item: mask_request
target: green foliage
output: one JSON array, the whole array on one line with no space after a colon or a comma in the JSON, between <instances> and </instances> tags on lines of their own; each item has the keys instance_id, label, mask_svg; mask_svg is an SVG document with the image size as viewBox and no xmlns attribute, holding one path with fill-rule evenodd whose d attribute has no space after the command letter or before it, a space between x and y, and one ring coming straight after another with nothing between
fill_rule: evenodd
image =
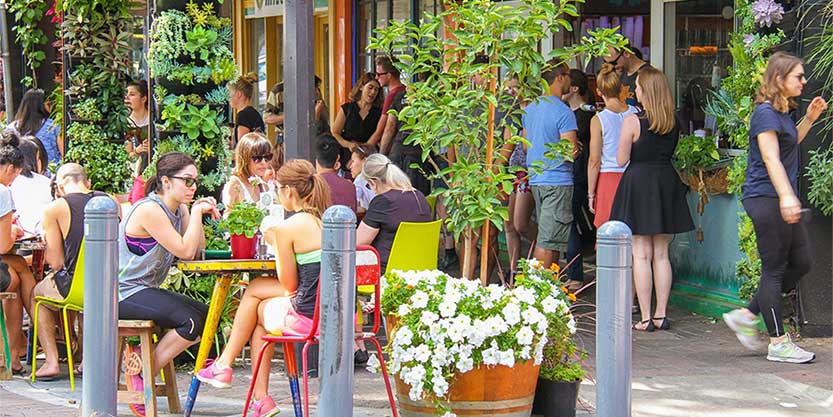
<instances>
[{"instance_id":1,"label":"green foliage","mask_svg":"<svg viewBox=\"0 0 833 417\"><path fill-rule=\"evenodd\" d=\"M718 152L714 137L701 137L693 135L689 135L680 139L675 150L674 157L674 164L677 169L682 172L694 170L707 170L720 160L720 156Z\"/></svg>"},{"instance_id":2,"label":"green foliage","mask_svg":"<svg viewBox=\"0 0 833 417\"><path fill-rule=\"evenodd\" d=\"M230 246L229 242L226 237L228 230L222 227L221 228L220 220L205 219L203 227L205 238L205 250L229 250Z\"/></svg>"},{"instance_id":3,"label":"green foliage","mask_svg":"<svg viewBox=\"0 0 833 417\"><path fill-rule=\"evenodd\" d=\"M15 34L15 39L22 50L30 75L25 77L21 81L24 85L37 88L36 71L46 58L45 52L38 49L48 42L48 38L38 26L49 6L48 2L41 0L14 0L8 2L8 9L14 17L16 23L12 30Z\"/></svg>"},{"instance_id":4,"label":"green foliage","mask_svg":"<svg viewBox=\"0 0 833 417\"><path fill-rule=\"evenodd\" d=\"M265 210L261 209L254 203L241 202L231 206L228 215L220 222L220 226L228 230L231 235L244 235L249 238L253 237L259 228L265 214Z\"/></svg>"},{"instance_id":5,"label":"green foliage","mask_svg":"<svg viewBox=\"0 0 833 417\"><path fill-rule=\"evenodd\" d=\"M227 105L229 98L229 93L227 88L223 86L220 86L209 92L205 97L207 102L211 104L222 105Z\"/></svg>"},{"instance_id":6,"label":"green foliage","mask_svg":"<svg viewBox=\"0 0 833 417\"><path fill-rule=\"evenodd\" d=\"M127 153L123 145L119 143L113 143L108 140L101 127L87 123L75 122L70 124L66 133L71 145L67 151L65 157L66 162L76 162L83 165L86 169L93 189L114 194L119 194L126 191L132 176Z\"/></svg>"},{"instance_id":7,"label":"green foliage","mask_svg":"<svg viewBox=\"0 0 833 417\"><path fill-rule=\"evenodd\" d=\"M811 51L804 62L811 63L813 78L819 80L821 84L816 94L833 91L833 3L827 2L819 15L803 16L802 21L806 18L811 20L805 23L821 29L819 33L807 37L805 41ZM830 132L833 127L833 114L825 111L820 119L823 126L818 135L823 135ZM817 11L817 7L808 7L807 11Z\"/></svg>"},{"instance_id":8,"label":"green foliage","mask_svg":"<svg viewBox=\"0 0 833 417\"><path fill-rule=\"evenodd\" d=\"M63 131L64 113L63 109L64 97L63 85L58 84L50 93L47 100L50 108L50 117L58 128L62 130L59 131L59 138L63 138Z\"/></svg>"},{"instance_id":9,"label":"green foliage","mask_svg":"<svg viewBox=\"0 0 833 417\"><path fill-rule=\"evenodd\" d=\"M166 153L175 151L186 153L194 158L198 170L202 172L201 167L202 162L213 157L217 158L217 167L214 171L200 174L200 186L208 191L212 191L225 183L228 175L228 168L231 164L231 153L225 145L230 134L226 128L222 135L218 135L215 139L203 144L191 139L184 135L178 135L166 140L157 143L152 159L142 174L145 180L156 174L155 167L158 158Z\"/></svg>"},{"instance_id":10,"label":"green foliage","mask_svg":"<svg viewBox=\"0 0 833 417\"><path fill-rule=\"evenodd\" d=\"M377 29L368 46L382 54L395 55L397 69L407 76L424 75L425 81L408 84L407 105L399 113L392 112L403 124L401 129L410 133L405 142L422 148L422 158L437 166L428 155L442 155L444 149L454 147L457 151L457 159L449 164L449 168L429 175L450 185L433 193L442 196L450 214L447 226L458 238L463 231L476 229L489 221L500 229L508 215L507 209L499 204L499 198L510 187L514 177L502 164L494 164L499 149L506 144L516 144L524 140L516 135L505 141L501 132L517 123L522 113L519 103L536 99L546 91L540 74L553 66L548 61L567 62L576 55L596 56L606 54L606 46L623 46L626 40L611 29L602 29L582 39L581 43L573 47L553 50L547 57L541 54L537 45L552 33L572 28L566 17L578 16L574 1L525 0L517 6L486 0L466 0L450 3L438 16L426 15L418 25L408 21L391 21L384 29ZM502 117L494 122L494 153L487 155L486 143L489 132L487 107L491 104ZM505 80L510 80L518 76L517 98L503 96ZM491 57L488 64L474 64L474 57L482 53ZM496 74L501 67L508 70L501 81L497 80ZM443 27L444 18L457 24L452 27ZM485 81L473 86L471 80L476 76ZM448 36L440 37L436 35L441 28ZM497 85L494 91L489 88L491 81ZM444 61L449 67L442 71Z\"/></svg>"},{"instance_id":11,"label":"green foliage","mask_svg":"<svg viewBox=\"0 0 833 417\"><path fill-rule=\"evenodd\" d=\"M757 290L758 282L760 278L762 265L757 248L756 236L753 224L750 217L745 212L741 211L739 215L738 237L739 241L739 249L745 256L736 263L736 276L743 281L738 294L741 299L751 299Z\"/></svg>"},{"instance_id":12,"label":"green foliage","mask_svg":"<svg viewBox=\"0 0 833 417\"><path fill-rule=\"evenodd\" d=\"M83 100L72 107L72 112L79 118L85 121L96 123L102 120L103 116L99 109L95 98L91 97Z\"/></svg>"},{"instance_id":13,"label":"green foliage","mask_svg":"<svg viewBox=\"0 0 833 417\"><path fill-rule=\"evenodd\" d=\"M194 105L188 104L186 114L181 126L183 131L191 139L195 139L201 136L210 139L214 138L220 134L219 124L222 122L217 118L221 117L207 105L200 108Z\"/></svg>"},{"instance_id":14,"label":"green foliage","mask_svg":"<svg viewBox=\"0 0 833 417\"><path fill-rule=\"evenodd\" d=\"M210 48L217 40L218 35L216 31L197 25L186 33L186 40L185 49L190 55L192 59L197 59L197 57L202 60L208 60L212 51Z\"/></svg>"},{"instance_id":15,"label":"green foliage","mask_svg":"<svg viewBox=\"0 0 833 417\"><path fill-rule=\"evenodd\" d=\"M810 202L822 211L825 215L830 216L833 212L833 147L823 151L818 150L814 151L810 151L810 158L806 168L805 176L809 181L810 186L807 197Z\"/></svg>"},{"instance_id":16,"label":"green foliage","mask_svg":"<svg viewBox=\"0 0 833 417\"><path fill-rule=\"evenodd\" d=\"M744 153L735 157L732 161L727 174L728 192L736 195L740 195L742 191L742 186L745 181L748 162L747 152Z\"/></svg>"}]
</instances>

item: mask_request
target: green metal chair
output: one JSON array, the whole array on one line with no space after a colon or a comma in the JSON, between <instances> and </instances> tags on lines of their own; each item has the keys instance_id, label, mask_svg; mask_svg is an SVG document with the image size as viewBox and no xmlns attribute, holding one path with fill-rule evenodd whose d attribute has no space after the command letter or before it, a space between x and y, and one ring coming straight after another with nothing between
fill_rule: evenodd
<instances>
[{"instance_id":1,"label":"green metal chair","mask_svg":"<svg viewBox=\"0 0 833 417\"><path fill-rule=\"evenodd\" d=\"M0 380L7 380L12 378L12 358L11 356L9 342L5 317L2 304L2 300L11 300L17 297L17 293L7 292L0 292L0 337L2 337L3 353L4 364L2 369L0 369Z\"/></svg>"},{"instance_id":2,"label":"green metal chair","mask_svg":"<svg viewBox=\"0 0 833 417\"><path fill-rule=\"evenodd\" d=\"M31 381L35 382L36 358L37 348L38 326L39 306L43 304L58 309L62 312L63 326L69 370L69 375L71 390L75 391L74 374L74 368L70 338L70 332L67 311L70 310L79 312L83 312L84 276L85 241L82 240L70 289L66 299L60 300L39 296L35 297L36 303L34 313L34 334L32 346L32 360Z\"/></svg>"}]
</instances>

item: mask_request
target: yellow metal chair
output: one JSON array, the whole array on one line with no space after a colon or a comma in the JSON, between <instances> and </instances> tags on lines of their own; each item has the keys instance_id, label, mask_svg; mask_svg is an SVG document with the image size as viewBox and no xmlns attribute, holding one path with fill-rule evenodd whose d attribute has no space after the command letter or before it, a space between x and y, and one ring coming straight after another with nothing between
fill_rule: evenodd
<instances>
[{"instance_id":1,"label":"yellow metal chair","mask_svg":"<svg viewBox=\"0 0 833 417\"><path fill-rule=\"evenodd\" d=\"M67 296L64 300L59 300L41 296L35 297L36 303L34 311L34 333L32 347L32 360L31 381L35 381L36 360L37 348L38 326L39 306L43 304L49 306L59 309L62 313L64 333L69 371L69 375L71 390L75 391L74 376L74 368L70 338L70 332L67 311L70 310L79 312L83 312L84 272L85 242L82 240L78 255L71 285Z\"/></svg>"}]
</instances>

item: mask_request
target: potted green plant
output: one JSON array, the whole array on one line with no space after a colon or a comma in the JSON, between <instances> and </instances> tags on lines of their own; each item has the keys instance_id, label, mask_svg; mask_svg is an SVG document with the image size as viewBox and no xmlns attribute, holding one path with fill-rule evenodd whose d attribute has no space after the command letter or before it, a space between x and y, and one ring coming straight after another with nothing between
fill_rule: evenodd
<instances>
[{"instance_id":1,"label":"potted green plant","mask_svg":"<svg viewBox=\"0 0 833 417\"><path fill-rule=\"evenodd\" d=\"M227 237L228 231L220 225L221 220L205 219L203 227L205 238L205 259L227 259L231 257L229 241Z\"/></svg>"},{"instance_id":2,"label":"potted green plant","mask_svg":"<svg viewBox=\"0 0 833 417\"><path fill-rule=\"evenodd\" d=\"M679 173L682 180L694 191L708 194L725 193L728 187L727 172L732 158L721 159L714 136L703 136L689 135L679 139L674 155L674 164Z\"/></svg>"},{"instance_id":3,"label":"potted green plant","mask_svg":"<svg viewBox=\"0 0 833 417\"><path fill-rule=\"evenodd\" d=\"M232 258L237 259L251 259L255 257L257 241L256 235L261 222L265 215L265 211L257 207L256 203L241 202L231 206L228 215L220 223L221 227L228 229L231 236L230 240L231 244Z\"/></svg>"}]
</instances>

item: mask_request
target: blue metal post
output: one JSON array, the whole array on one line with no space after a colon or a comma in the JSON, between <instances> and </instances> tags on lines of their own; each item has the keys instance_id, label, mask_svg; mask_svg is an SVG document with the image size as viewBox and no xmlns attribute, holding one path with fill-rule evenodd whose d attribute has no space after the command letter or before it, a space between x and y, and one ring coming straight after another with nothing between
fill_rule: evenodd
<instances>
[{"instance_id":1,"label":"blue metal post","mask_svg":"<svg viewBox=\"0 0 833 417\"><path fill-rule=\"evenodd\" d=\"M355 301L356 295L355 281L356 261L356 216L347 206L332 206L323 214L322 257L320 291L321 339L319 361L319 375L320 379L318 415L322 417L351 417L353 404L354 340Z\"/></svg>"},{"instance_id":2,"label":"blue metal post","mask_svg":"<svg viewBox=\"0 0 833 417\"><path fill-rule=\"evenodd\" d=\"M116 351L118 332L118 249L117 245L118 227L118 207L111 198L102 196L91 199L85 208L84 237L85 241L84 321L83 344L86 348L85 356L94 360L85 361L85 369L82 388L82 416L103 415L117 415L116 397L117 393L117 372L118 360Z\"/></svg>"},{"instance_id":3,"label":"blue metal post","mask_svg":"<svg viewBox=\"0 0 833 417\"><path fill-rule=\"evenodd\" d=\"M632 355L631 336L632 274L632 232L626 224L618 221L608 221L597 230L597 272L596 295L597 302L596 351L596 404L598 417L631 417L631 359Z\"/></svg>"}]
</instances>

